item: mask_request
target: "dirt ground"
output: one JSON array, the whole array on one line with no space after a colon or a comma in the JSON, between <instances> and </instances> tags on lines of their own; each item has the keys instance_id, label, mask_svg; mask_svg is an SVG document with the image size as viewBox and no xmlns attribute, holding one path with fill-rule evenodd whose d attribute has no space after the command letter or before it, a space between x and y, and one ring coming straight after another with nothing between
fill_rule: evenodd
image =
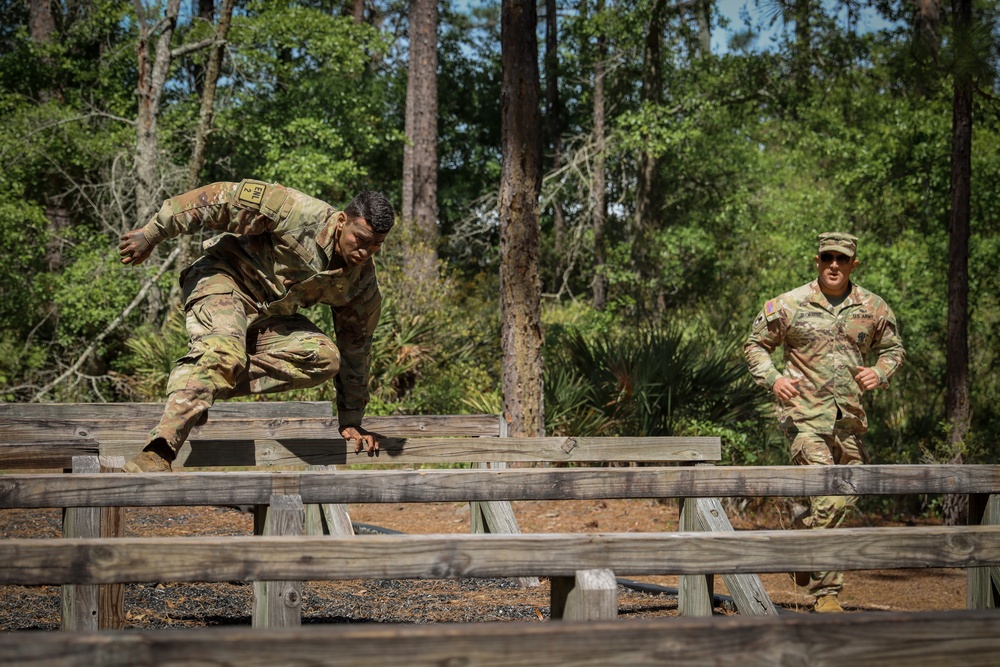
<instances>
[{"instance_id":1,"label":"dirt ground","mask_svg":"<svg viewBox=\"0 0 1000 667\"><path fill-rule=\"evenodd\" d=\"M407 623L497 621L541 621L549 618L549 588L545 580L536 588L520 588L513 580L467 579L420 581L372 580L305 583L303 594L303 623ZM252 589L248 583L166 584L131 584L126 587L127 628L189 627L250 624ZM636 500L600 500L596 501L530 501L513 503L522 532L671 532L679 527L676 501ZM847 572L841 602L847 611L932 610L965 608L965 572L955 569ZM129 508L126 521L128 536L251 535L253 515L235 508L209 507L175 507L171 508ZM463 533L469 530L469 506L465 503L350 505L350 517L358 524L409 533ZM0 586L0 631L59 629L59 587ZM641 577L640 584L653 584L653 590L619 586L621 619L677 615L676 577ZM61 515L59 510L0 510L0 538L48 538L60 535ZM788 512L783 503L764 501L755 510L729 511L735 529L788 528ZM808 612L812 598L797 591L788 574L763 574L762 580L773 601L788 613ZM717 614L735 613L721 577L716 577ZM850 525L902 525L862 515L853 519Z\"/></svg>"}]
</instances>

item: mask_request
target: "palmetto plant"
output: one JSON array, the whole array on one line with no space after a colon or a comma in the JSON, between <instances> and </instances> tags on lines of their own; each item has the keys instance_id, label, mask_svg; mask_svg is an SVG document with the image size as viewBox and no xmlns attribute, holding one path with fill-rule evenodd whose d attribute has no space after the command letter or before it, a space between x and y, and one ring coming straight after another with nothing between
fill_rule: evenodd
<instances>
[{"instance_id":1,"label":"palmetto plant","mask_svg":"<svg viewBox=\"0 0 1000 667\"><path fill-rule=\"evenodd\" d=\"M621 435L659 436L676 434L688 424L696 422L732 428L741 422L758 418L757 407L765 397L752 383L734 341L720 341L706 337L686 336L678 327L658 326L623 335L605 335L588 338L578 333L564 341L559 354L551 358L551 365L589 387L588 406L603 416L602 430Z\"/></svg>"},{"instance_id":2,"label":"palmetto plant","mask_svg":"<svg viewBox=\"0 0 1000 667\"><path fill-rule=\"evenodd\" d=\"M183 312L175 309L170 311L162 328L144 327L131 336L125 343L132 353L135 366L134 375L134 389L142 400L152 401L163 400L165 396L168 377L176 361L185 354L188 348L188 336L185 326L185 318Z\"/></svg>"}]
</instances>

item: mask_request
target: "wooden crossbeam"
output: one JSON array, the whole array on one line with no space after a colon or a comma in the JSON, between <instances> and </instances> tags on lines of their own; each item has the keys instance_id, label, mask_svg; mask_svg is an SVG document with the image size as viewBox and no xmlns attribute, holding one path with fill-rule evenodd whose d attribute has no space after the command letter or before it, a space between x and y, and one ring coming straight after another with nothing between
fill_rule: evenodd
<instances>
[{"instance_id":1,"label":"wooden crossbeam","mask_svg":"<svg viewBox=\"0 0 1000 667\"><path fill-rule=\"evenodd\" d=\"M950 612L870 613L768 617L739 617L647 619L624 622L492 623L408 625L358 624L311 626L286 629L210 628L102 633L46 633L45 641L39 641L38 633L5 633L0 636L0 663L10 667L109 667L198 665L315 665L321 667L380 667L387 665L429 667L455 663L468 667L594 665L698 667L771 667L778 664L821 664L833 667L883 667L888 664L927 667L950 665L985 667L995 665L1000 649L1000 615L989 611L954 611Z\"/></svg>"},{"instance_id":2,"label":"wooden crossbeam","mask_svg":"<svg viewBox=\"0 0 1000 667\"><path fill-rule=\"evenodd\" d=\"M336 537L231 537L11 540L0 541L0 584L34 585L170 581L304 580L550 576L574 576L577 570L608 569L619 575L650 575L993 566L1000 564L1000 526L856 528L819 531L745 531L730 533L451 535L407 535Z\"/></svg>"},{"instance_id":3,"label":"wooden crossbeam","mask_svg":"<svg viewBox=\"0 0 1000 667\"><path fill-rule=\"evenodd\" d=\"M549 462L645 461L654 462L685 461L714 461L722 457L719 438L656 437L650 438L492 438L472 437L459 433L457 437L391 437L383 440L378 457L355 453L353 446L338 436L334 419L281 419L265 423L261 421L229 420L231 429L223 432L221 424L210 436L198 428L179 451L175 467L241 466L268 466L298 464L312 465L454 463L513 461ZM140 451L148 433L131 433L108 426L99 430L80 427L74 434L67 430L62 435L47 433L47 457L67 456L61 449L79 448L78 440L85 436L88 443L99 442L101 455L130 457ZM11 468L30 463L16 449L35 436L21 432L4 432L5 422L0 419L0 466ZM37 443L33 449L38 452L43 448ZM377 431L377 426L365 426Z\"/></svg>"},{"instance_id":4,"label":"wooden crossbeam","mask_svg":"<svg viewBox=\"0 0 1000 667\"><path fill-rule=\"evenodd\" d=\"M106 506L241 505L266 504L272 493L299 493L305 503L367 503L697 497L733 497L906 494L911 493L996 493L1000 488L1000 465L874 465L868 466L672 467L457 470L379 470L323 472L238 472L108 475L21 474L0 476L0 507L15 508Z\"/></svg>"},{"instance_id":5,"label":"wooden crossbeam","mask_svg":"<svg viewBox=\"0 0 1000 667\"><path fill-rule=\"evenodd\" d=\"M127 403L0 403L0 419L10 418L44 420L103 419L156 421L163 414L165 403ZM336 413L331 401L219 401L214 404L210 412L212 418L224 417L233 418L321 417L330 417Z\"/></svg>"}]
</instances>

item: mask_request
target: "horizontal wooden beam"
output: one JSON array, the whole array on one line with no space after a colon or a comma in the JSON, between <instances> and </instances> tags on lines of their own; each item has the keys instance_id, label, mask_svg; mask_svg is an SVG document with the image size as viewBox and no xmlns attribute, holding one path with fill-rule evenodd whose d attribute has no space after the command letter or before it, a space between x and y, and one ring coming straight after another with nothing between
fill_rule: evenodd
<instances>
[{"instance_id":1,"label":"horizontal wooden beam","mask_svg":"<svg viewBox=\"0 0 1000 667\"><path fill-rule=\"evenodd\" d=\"M549 667L567 665L646 667L669 665L673 667L771 667L778 664L821 664L833 667L883 667L890 664L924 667L951 665L982 667L995 665L1000 649L1000 615L989 611L911 612L759 617L676 618L605 622L430 624L426 625L338 624L278 630L243 628L212 628L92 633L47 633L43 642L36 633L5 633L0 636L0 663L10 667L132 667L178 667L184 665L314 665L318 667L382 667L387 664L420 667L460 664L466 667Z\"/></svg>"},{"instance_id":2,"label":"horizontal wooden beam","mask_svg":"<svg viewBox=\"0 0 1000 667\"><path fill-rule=\"evenodd\" d=\"M273 433L269 434L262 430L251 434L253 422L230 420L233 429L224 439L214 440L195 433L178 453L177 468L186 467L367 464L372 463L405 465L519 461L572 463L577 462L622 461L669 462L714 461L721 457L720 438L709 437L591 438L561 438L424 437L386 438L377 457L356 454L352 445L337 435L335 420L271 420ZM142 450L145 434L137 440L114 440L121 435L108 426L100 433L84 429L78 433L95 437L88 442L99 441L101 455L130 457ZM5 444L0 440L0 468L13 468L24 460L18 451L22 444ZM74 436L65 435L64 445L50 441L47 457L65 456L68 451L79 446ZM221 425L217 424L216 436L222 437ZM240 440L244 436L264 439Z\"/></svg>"},{"instance_id":3,"label":"horizontal wooden beam","mask_svg":"<svg viewBox=\"0 0 1000 667\"><path fill-rule=\"evenodd\" d=\"M10 539L0 541L0 583L29 585L185 581L481 578L531 576L571 576L580 569L609 569L619 575L652 575L994 566L1000 564L1000 526L857 528L829 530L745 531L730 533L678 533L415 535L332 537L220 537L84 539Z\"/></svg>"},{"instance_id":4,"label":"horizontal wooden beam","mask_svg":"<svg viewBox=\"0 0 1000 667\"><path fill-rule=\"evenodd\" d=\"M693 497L735 497L908 494L919 493L997 493L1000 488L1000 465L874 465L870 466L809 466L737 467L733 466L524 469L375 470L323 472L232 472L114 475L21 474L0 476L0 508L76 507L81 506L265 505L272 494L298 493L306 504L491 501Z\"/></svg>"},{"instance_id":5,"label":"horizontal wooden beam","mask_svg":"<svg viewBox=\"0 0 1000 667\"><path fill-rule=\"evenodd\" d=\"M60 441L22 443L0 443L0 469L20 470L29 469L48 469L59 468L68 469L72 468L72 457L77 456L98 456L100 453L98 441L89 439L81 439L68 443Z\"/></svg>"},{"instance_id":6,"label":"horizontal wooden beam","mask_svg":"<svg viewBox=\"0 0 1000 667\"><path fill-rule=\"evenodd\" d=\"M144 443L151 428L156 425L159 416L152 419L43 418L21 418L0 416L0 442L22 442L87 439L94 439L101 443ZM204 425L194 428L189 436L191 440L213 442L262 440L328 440L338 438L338 419L332 416L316 417L282 416L270 417L237 416L217 416L210 411L208 420ZM499 418L494 415L402 415L365 418L364 427L390 437L443 436L463 436L470 437L497 436L499 432Z\"/></svg>"},{"instance_id":7,"label":"horizontal wooden beam","mask_svg":"<svg viewBox=\"0 0 1000 667\"><path fill-rule=\"evenodd\" d=\"M158 421L166 405L162 403L126 403L0 403L0 419L9 418L43 420L70 420L77 419L90 420L101 419ZM331 401L218 401L211 408L210 415L214 418L224 417L233 418L319 417L329 418L336 413Z\"/></svg>"}]
</instances>

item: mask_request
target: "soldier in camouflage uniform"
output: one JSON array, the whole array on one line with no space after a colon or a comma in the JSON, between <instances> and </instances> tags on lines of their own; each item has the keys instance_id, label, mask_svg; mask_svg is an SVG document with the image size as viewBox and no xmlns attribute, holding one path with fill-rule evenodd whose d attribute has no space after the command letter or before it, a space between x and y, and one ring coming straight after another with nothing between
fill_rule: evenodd
<instances>
[{"instance_id":1,"label":"soldier in camouflage uniform","mask_svg":"<svg viewBox=\"0 0 1000 667\"><path fill-rule=\"evenodd\" d=\"M860 435L867 431L867 419L861 400L864 392L888 386L889 380L903 362L905 354L893 312L881 297L851 282L849 276L858 264L856 253L857 239L848 233L821 233L816 261L818 279L766 302L743 347L751 374L758 384L772 391L779 400L779 424L787 438L794 463L803 465L862 464L869 460ZM797 527L824 528L840 526L854 505L856 497L833 496L812 498L808 512L796 518ZM843 612L837 597L843 585L843 573L831 572L796 573L796 582L816 597L816 612ZM778 372L770 356L778 346L783 346L784 372ZM870 354L878 358L873 366L865 366L865 356Z\"/></svg>"},{"instance_id":2,"label":"soldier in camouflage uniform","mask_svg":"<svg viewBox=\"0 0 1000 667\"><path fill-rule=\"evenodd\" d=\"M165 411L142 453L125 464L129 472L166 471L192 428L204 421L214 400L243 395L269 393L314 386L334 376L340 434L371 455L379 449L379 436L360 427L367 402L372 335L380 316L381 298L372 257L379 250L394 221L394 209L383 194L369 191L357 196L343 212L322 201L281 185L246 180L211 184L165 201L159 212L145 226L122 235L119 249L123 264L141 264L162 240L206 228L223 232L204 243L205 254L182 272L181 281L187 328L190 337L189 352L178 361L169 378ZM329 305L333 310L336 343L297 310L320 303Z\"/></svg>"}]
</instances>

